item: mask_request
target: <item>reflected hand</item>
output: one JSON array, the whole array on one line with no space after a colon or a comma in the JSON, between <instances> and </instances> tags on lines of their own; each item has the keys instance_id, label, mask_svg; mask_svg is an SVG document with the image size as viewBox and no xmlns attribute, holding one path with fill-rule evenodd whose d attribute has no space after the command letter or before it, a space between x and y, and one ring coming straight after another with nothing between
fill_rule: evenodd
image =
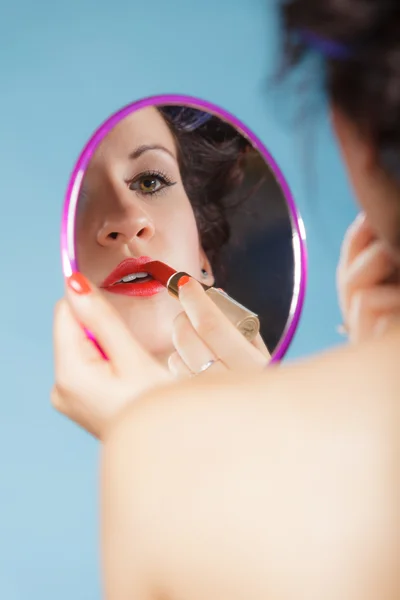
<instances>
[{"instance_id":1,"label":"reflected hand","mask_svg":"<svg viewBox=\"0 0 400 600\"><path fill-rule=\"evenodd\" d=\"M377 240L370 225L361 213L347 231L342 247L337 274L337 283L339 300L347 333L351 341L357 343L382 335L400 315L400 285L399 272L381 241Z\"/></svg>"},{"instance_id":2,"label":"reflected hand","mask_svg":"<svg viewBox=\"0 0 400 600\"><path fill-rule=\"evenodd\" d=\"M172 379L171 375L156 362L135 340L117 312L101 293L80 274L75 274L68 282L67 297L59 302L56 308L54 322L55 382L52 392L52 402L55 408L98 438L103 438L109 423L117 413L141 394ZM82 326L91 331L109 359L105 360L93 343L87 338Z\"/></svg>"},{"instance_id":3,"label":"reflected hand","mask_svg":"<svg viewBox=\"0 0 400 600\"><path fill-rule=\"evenodd\" d=\"M229 370L261 370L270 362L270 355L260 335L251 343L241 334L206 294L201 285L194 279L190 279L186 284L180 287L179 298L184 311L174 321L173 343L176 350L169 359L169 369L177 377L188 377L194 374L200 374L203 367L210 366L209 372L219 372Z\"/></svg>"}]
</instances>

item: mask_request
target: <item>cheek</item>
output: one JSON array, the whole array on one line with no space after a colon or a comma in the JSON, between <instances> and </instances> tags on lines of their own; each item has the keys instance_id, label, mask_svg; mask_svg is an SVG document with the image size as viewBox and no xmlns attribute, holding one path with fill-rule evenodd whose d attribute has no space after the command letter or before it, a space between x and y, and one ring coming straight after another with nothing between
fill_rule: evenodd
<instances>
[{"instance_id":1,"label":"cheek","mask_svg":"<svg viewBox=\"0 0 400 600\"><path fill-rule=\"evenodd\" d=\"M92 198L85 197L78 200L76 215L76 239L82 238L90 238L96 227L95 223L99 222L99 215L102 210L101 203L96 199L95 203Z\"/></svg>"},{"instance_id":2,"label":"cheek","mask_svg":"<svg viewBox=\"0 0 400 600\"><path fill-rule=\"evenodd\" d=\"M76 220L75 245L76 245L76 257L78 266L84 273L90 277L96 277L98 272L101 271L101 261L99 264L99 253L101 250L97 243L97 233L100 227L100 221L96 212L96 207L91 203L80 206L82 209L77 211Z\"/></svg>"},{"instance_id":3,"label":"cheek","mask_svg":"<svg viewBox=\"0 0 400 600\"><path fill-rule=\"evenodd\" d=\"M93 241L96 237L96 233L99 227L99 221L94 210L89 207L86 207L82 210L77 212L76 223L76 231L75 236L77 248L83 249L93 247Z\"/></svg>"},{"instance_id":4,"label":"cheek","mask_svg":"<svg viewBox=\"0 0 400 600\"><path fill-rule=\"evenodd\" d=\"M174 205L171 204L158 216L156 228L164 233L163 237L168 240L175 247L186 248L193 247L198 253L199 237L198 230L196 221L192 207L186 195L182 194L181 198L175 198Z\"/></svg>"},{"instance_id":5,"label":"cheek","mask_svg":"<svg viewBox=\"0 0 400 600\"><path fill-rule=\"evenodd\" d=\"M77 230L76 241L76 258L78 269L90 278L96 278L99 268L99 264L98 247L93 242L93 235L88 233L87 229Z\"/></svg>"}]
</instances>

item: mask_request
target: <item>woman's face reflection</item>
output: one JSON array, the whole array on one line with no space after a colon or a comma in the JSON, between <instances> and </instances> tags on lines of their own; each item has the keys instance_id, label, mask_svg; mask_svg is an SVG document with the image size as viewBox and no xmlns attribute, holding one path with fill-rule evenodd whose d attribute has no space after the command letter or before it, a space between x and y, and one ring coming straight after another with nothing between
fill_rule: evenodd
<instances>
[{"instance_id":1,"label":"woman's face reflection","mask_svg":"<svg viewBox=\"0 0 400 600\"><path fill-rule=\"evenodd\" d=\"M77 256L79 269L99 287L120 262L127 258L149 257L154 260L161 260L176 269L186 271L200 279L202 269L209 270L209 265L200 244L198 231L192 207L183 186L178 161L178 155L174 137L168 126L156 108L150 107L131 114L117 125L101 143L91 161L83 182L78 206L77 227ZM122 315L137 339L154 355L162 361L167 359L172 350L172 324L175 317L181 312L179 303L164 290L158 294L147 296L126 296L104 292Z\"/></svg>"}]
</instances>

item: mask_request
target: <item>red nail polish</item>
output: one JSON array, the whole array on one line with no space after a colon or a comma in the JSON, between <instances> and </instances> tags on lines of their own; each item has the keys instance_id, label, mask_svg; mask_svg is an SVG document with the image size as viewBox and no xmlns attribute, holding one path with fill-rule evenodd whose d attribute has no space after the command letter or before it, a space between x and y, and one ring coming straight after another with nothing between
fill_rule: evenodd
<instances>
[{"instance_id":1,"label":"red nail polish","mask_svg":"<svg viewBox=\"0 0 400 600\"><path fill-rule=\"evenodd\" d=\"M179 289L185 285L190 281L190 277L185 275L181 277L178 282L178 287Z\"/></svg>"},{"instance_id":2,"label":"red nail polish","mask_svg":"<svg viewBox=\"0 0 400 600\"><path fill-rule=\"evenodd\" d=\"M67 280L67 283L71 290L80 295L84 295L88 294L92 291L90 285L85 276L78 272L74 272Z\"/></svg>"}]
</instances>

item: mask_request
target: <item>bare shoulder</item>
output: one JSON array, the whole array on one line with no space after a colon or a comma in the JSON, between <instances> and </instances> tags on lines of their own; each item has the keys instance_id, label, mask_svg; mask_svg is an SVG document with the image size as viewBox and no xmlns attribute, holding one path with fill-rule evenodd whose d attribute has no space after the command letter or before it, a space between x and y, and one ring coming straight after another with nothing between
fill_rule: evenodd
<instances>
[{"instance_id":1,"label":"bare shoulder","mask_svg":"<svg viewBox=\"0 0 400 600\"><path fill-rule=\"evenodd\" d=\"M104 446L103 460L105 548L116 538L125 542L113 548L113 561L126 566L123 577L131 581L134 564L137 573L148 576L147 586L153 586L169 598L172 589L189 600L201 598L266 598L270 594L291 598L300 585L307 586L307 597L324 597L323 578L311 575L324 572L332 585L341 585L337 597L345 597L359 573L368 573L355 600L382 596L382 581L393 582L386 558L394 543L396 508L393 504L393 466L397 449L398 399L400 395L400 331L394 331L379 343L357 348L344 348L297 364L272 368L258 377L230 373L227 377L209 377L168 388L144 398L116 421ZM348 564L357 555L357 561L349 571ZM297 579L309 571L308 581ZM380 593L372 595L379 582ZM378 523L376 515L386 515Z\"/></svg>"},{"instance_id":2,"label":"bare shoulder","mask_svg":"<svg viewBox=\"0 0 400 600\"><path fill-rule=\"evenodd\" d=\"M310 418L317 418L330 412L340 415L343 409L347 416L352 406L356 411L364 409L361 414L375 409L383 413L397 410L400 387L400 367L399 363L400 326L380 341L360 346L344 346L317 356L287 364L272 366L259 375L236 372L215 376L209 371L207 375L181 382L153 391L128 407L114 422L108 433L106 447L112 445L121 437L126 436L133 443L143 443L149 427L163 441L169 434L174 439L180 439L191 427L193 436L203 431L198 425L204 420L204 426L211 426L219 422L249 417L249 425L254 425L252 420L269 416L276 411L281 413L287 411L288 415L300 413Z\"/></svg>"}]
</instances>

